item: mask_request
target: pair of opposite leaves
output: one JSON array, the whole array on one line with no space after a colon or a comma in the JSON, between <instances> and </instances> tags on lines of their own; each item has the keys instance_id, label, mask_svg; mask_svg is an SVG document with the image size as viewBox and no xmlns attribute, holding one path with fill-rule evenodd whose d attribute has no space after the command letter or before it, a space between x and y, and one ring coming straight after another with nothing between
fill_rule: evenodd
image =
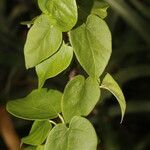
<instances>
[{"instance_id":1,"label":"pair of opposite leaves","mask_svg":"<svg viewBox=\"0 0 150 150\"><path fill-rule=\"evenodd\" d=\"M23 138L23 142L28 144L35 145L39 145L43 143L47 136L49 134L46 144L47 149L52 148L56 150L63 146L65 150L68 142L69 142L70 148L77 147L82 150L88 147L92 150L96 150L97 141L95 132L93 128L87 120L81 117L73 117L77 115L87 116L91 111L98 101L100 92L98 83L93 79L89 77L85 81L83 76L78 76L68 83L66 87L62 99L62 93L55 90L51 90L47 91L46 89L35 90L25 98L20 100L12 101L7 104L7 110L14 115L21 118L32 120L36 120L30 133L28 137ZM101 88L107 89L111 91L117 99L120 105L122 113L122 118L125 110L125 102L124 97L118 85L108 73L103 80L101 86ZM64 118L66 122L70 122L70 127L68 128L63 124L58 124L50 133L49 132L51 129L51 125L47 119L51 119L56 118L61 111L62 111ZM91 140L92 142L87 143L87 138ZM80 136L82 140L79 140ZM92 145L90 148L90 143ZM75 122L79 122L76 124ZM44 121L37 121L42 120ZM90 135L90 137L87 136Z\"/></svg>"},{"instance_id":2,"label":"pair of opposite leaves","mask_svg":"<svg viewBox=\"0 0 150 150\"><path fill-rule=\"evenodd\" d=\"M104 77L104 78L99 88L99 83L94 79L90 77L89 77L85 80L83 76L80 75L75 77L73 80L69 81L69 82L65 88L63 95L60 91L55 90L51 90L47 91L47 89L38 89L33 91L26 97L22 99L17 100L8 102L7 106L7 110L14 115L21 118L31 120L52 119L58 117L58 113L62 113L65 120L65 122L70 122L73 116L79 115L80 116L86 116L92 111L100 97L100 87L106 89L110 91L117 99L120 105L122 114L122 120L124 115L125 109L125 100L122 92L120 88L113 78L108 74Z\"/></svg>"},{"instance_id":3,"label":"pair of opposite leaves","mask_svg":"<svg viewBox=\"0 0 150 150\"><path fill-rule=\"evenodd\" d=\"M50 78L55 76L67 68L72 60L73 52L74 51L78 60L81 65L89 75L95 78L99 78L107 64L111 54L111 35L109 30L105 22L98 16L94 15L97 9L94 9L93 14L88 16L87 21L80 26L74 29L69 32L69 39L71 43L72 47L62 44L62 31L66 31L61 28L58 22L63 22L59 20L59 18L63 19L63 17L58 15L61 13L54 14L58 11L63 11L62 6L67 6L70 11L70 7L68 4L72 4L74 8L70 13L66 8L62 14L63 14L69 17L64 18L65 23L70 22L70 16L74 22L66 29L70 30L74 26L77 20L77 10L76 6L75 1L69 0L70 3L66 0L62 0L60 3L64 5L57 6L57 2L52 1L48 6L52 6L44 10L45 2L43 0L43 3L39 2L40 9L46 14L41 15L35 20L33 25L28 34L27 40L25 46L25 55L26 67L28 68L36 66L36 71L38 75L39 81L39 87L42 87L46 79ZM47 13L50 12L50 14Z\"/></svg>"}]
</instances>

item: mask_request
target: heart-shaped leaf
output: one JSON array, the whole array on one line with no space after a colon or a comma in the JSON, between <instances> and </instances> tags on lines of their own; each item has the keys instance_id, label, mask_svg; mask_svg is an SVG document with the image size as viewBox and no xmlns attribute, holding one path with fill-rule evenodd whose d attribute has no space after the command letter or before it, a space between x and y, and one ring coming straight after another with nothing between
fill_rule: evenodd
<instances>
[{"instance_id":1,"label":"heart-shaped leaf","mask_svg":"<svg viewBox=\"0 0 150 150\"><path fill-rule=\"evenodd\" d=\"M74 24L75 25L77 21L77 9L76 0L48 0L46 4L46 7L48 11L57 22L57 26L61 29L61 31L65 32L68 31L73 28Z\"/></svg>"},{"instance_id":2,"label":"heart-shaped leaf","mask_svg":"<svg viewBox=\"0 0 150 150\"><path fill-rule=\"evenodd\" d=\"M99 77L103 72L107 64L111 54L111 34L107 25L104 20L94 15L90 15L87 19L87 22L78 27L74 29L70 32L70 37L71 43L73 47L75 53L78 60L81 65L89 75L95 78L99 78Z\"/></svg>"},{"instance_id":3,"label":"heart-shaped leaf","mask_svg":"<svg viewBox=\"0 0 150 150\"><path fill-rule=\"evenodd\" d=\"M57 75L68 67L72 59L73 55L73 49L71 47L64 44L63 44L58 52L37 66L36 67L36 71L38 76L39 82L39 87L42 87L46 79L53 77Z\"/></svg>"},{"instance_id":4,"label":"heart-shaped leaf","mask_svg":"<svg viewBox=\"0 0 150 150\"><path fill-rule=\"evenodd\" d=\"M34 122L30 131L29 135L26 137L22 138L22 142L30 145L41 145L45 140L48 135L49 132L52 128L52 126L48 120L40 121L38 121L38 120Z\"/></svg>"},{"instance_id":5,"label":"heart-shaped leaf","mask_svg":"<svg viewBox=\"0 0 150 150\"><path fill-rule=\"evenodd\" d=\"M24 49L25 59L26 64L26 68L30 68L35 66L50 56L57 51L61 44L62 40L62 33L57 27L53 25L55 21L52 19L47 15L41 15L34 21L34 25L31 28L28 33L27 38Z\"/></svg>"},{"instance_id":6,"label":"heart-shaped leaf","mask_svg":"<svg viewBox=\"0 0 150 150\"><path fill-rule=\"evenodd\" d=\"M86 79L82 76L80 75L78 76L77 76L67 84L66 88L65 88L62 100L62 111L65 121L68 122L72 119L72 117L77 115L82 116L86 116L92 111L99 99L100 95L100 91L98 82L94 79L90 77L89 77L85 80Z\"/></svg>"},{"instance_id":7,"label":"heart-shaped leaf","mask_svg":"<svg viewBox=\"0 0 150 150\"><path fill-rule=\"evenodd\" d=\"M87 119L80 117L75 116L71 121L68 129L65 124L59 124L54 127L50 132L47 139L45 146L45 150L96 150L97 144L97 137L94 129L90 122Z\"/></svg>"},{"instance_id":8,"label":"heart-shaped leaf","mask_svg":"<svg viewBox=\"0 0 150 150\"><path fill-rule=\"evenodd\" d=\"M122 123L123 119L125 112L126 106L126 102L123 94L122 91L117 83L112 77L111 75L107 73L103 80L101 85L100 87L104 89L108 90L115 96L119 103L121 110L122 116L121 121Z\"/></svg>"},{"instance_id":9,"label":"heart-shaped leaf","mask_svg":"<svg viewBox=\"0 0 150 150\"><path fill-rule=\"evenodd\" d=\"M62 93L59 93L61 92L55 90L51 90L47 91L47 89L38 89L40 90L35 90L30 93L27 97L20 99L8 102L7 105L7 110L12 114L17 117L29 120L44 119L49 119L56 118L61 111L61 106Z\"/></svg>"}]
</instances>

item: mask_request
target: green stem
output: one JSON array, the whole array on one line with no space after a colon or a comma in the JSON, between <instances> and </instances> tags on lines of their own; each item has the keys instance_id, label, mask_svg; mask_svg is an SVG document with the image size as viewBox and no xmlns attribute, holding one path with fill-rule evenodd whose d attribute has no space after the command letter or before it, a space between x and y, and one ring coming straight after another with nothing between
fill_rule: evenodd
<instances>
[{"instance_id":1,"label":"green stem","mask_svg":"<svg viewBox=\"0 0 150 150\"><path fill-rule=\"evenodd\" d=\"M65 122L63 118L59 113L58 116L63 124L65 124Z\"/></svg>"},{"instance_id":2,"label":"green stem","mask_svg":"<svg viewBox=\"0 0 150 150\"><path fill-rule=\"evenodd\" d=\"M54 125L54 126L57 125L54 121L50 120L48 121Z\"/></svg>"}]
</instances>

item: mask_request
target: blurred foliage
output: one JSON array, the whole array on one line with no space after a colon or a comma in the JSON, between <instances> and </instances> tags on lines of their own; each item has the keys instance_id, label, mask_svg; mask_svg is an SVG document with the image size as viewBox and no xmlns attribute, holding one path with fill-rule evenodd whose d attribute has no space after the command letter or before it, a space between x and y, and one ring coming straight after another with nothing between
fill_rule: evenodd
<instances>
[{"instance_id":1,"label":"blurred foliage","mask_svg":"<svg viewBox=\"0 0 150 150\"><path fill-rule=\"evenodd\" d=\"M150 113L150 39L150 0L106 0L111 7L108 10L108 16L106 20L112 32L113 40L113 53L109 64L106 70L111 73L122 87L127 101L127 109L125 118L122 124L119 124L120 112L119 107L115 103L114 98L109 94L105 92L99 105L95 109L93 113L97 115L91 114L89 117L96 127L98 135L101 140L99 146L101 150L150 150L150 121L149 117ZM36 0L0 0L0 78L0 103L1 105L5 104L8 99L14 99L25 95L37 86L37 79L34 70L26 70L24 64L23 47L28 29L26 26L21 25L21 21L29 21L40 13L37 7ZM51 79L46 82L46 86L62 90L68 79L67 77L70 67L66 72L61 74L57 77ZM31 123L19 119L13 118L15 127L20 137L27 135ZM4 144L1 139L0 148L5 149ZM76 61L73 60L72 67L76 66Z\"/></svg>"}]
</instances>

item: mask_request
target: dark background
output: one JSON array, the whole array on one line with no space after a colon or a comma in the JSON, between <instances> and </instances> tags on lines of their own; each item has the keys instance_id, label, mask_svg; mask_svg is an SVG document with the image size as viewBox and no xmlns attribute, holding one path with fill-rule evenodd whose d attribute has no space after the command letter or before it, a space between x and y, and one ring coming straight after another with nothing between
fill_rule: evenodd
<instances>
[{"instance_id":1,"label":"dark background","mask_svg":"<svg viewBox=\"0 0 150 150\"><path fill-rule=\"evenodd\" d=\"M108 17L105 19L112 33L113 41L113 51L110 62L105 70L112 74L122 88L126 98L127 104L127 111L123 123L120 125L120 110L116 100L108 93L104 93L99 104L96 107L92 114L88 117L95 126L98 136L101 140L99 145L99 149L104 150L150 150L150 0L106 0L111 6L108 11ZM33 89L37 88L37 77L34 69L26 70L24 62L23 49L28 29L27 27L20 24L21 21L30 20L41 13L38 8L36 0L0 0L0 107L5 106L6 102L9 100L21 97L26 95ZM73 62L71 66L57 77L47 80L45 87L54 88L61 90L63 90L68 80L68 74L75 64ZM28 134L32 122L30 122L15 118L11 116L15 128L19 136L22 137ZM6 145L2 137L0 139L0 150L6 150ZM80 71L83 72L82 68Z\"/></svg>"}]
</instances>

